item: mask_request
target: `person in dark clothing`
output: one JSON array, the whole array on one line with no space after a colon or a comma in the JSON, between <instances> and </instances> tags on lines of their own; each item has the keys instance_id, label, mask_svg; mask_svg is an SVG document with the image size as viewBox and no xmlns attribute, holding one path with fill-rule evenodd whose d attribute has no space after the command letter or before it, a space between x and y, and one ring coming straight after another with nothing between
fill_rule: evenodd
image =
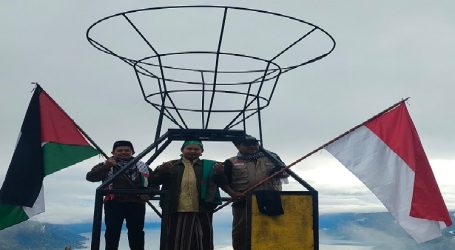
<instances>
[{"instance_id":1,"label":"person in dark clothing","mask_svg":"<svg viewBox=\"0 0 455 250\"><path fill-rule=\"evenodd\" d=\"M161 197L161 205L163 213L161 243L160 250L210 250L214 248L213 243L212 214L215 207L221 204L221 199L218 186L218 177L213 173L214 161L208 160L202 160L198 157L202 156L203 148L201 141L195 140L189 140L184 142L181 148L182 153L181 158L164 163L156 169L152 175L151 181L155 184L162 184L162 190L167 191L167 194ZM222 174L219 178L224 178Z\"/></svg>"},{"instance_id":2,"label":"person in dark clothing","mask_svg":"<svg viewBox=\"0 0 455 250\"><path fill-rule=\"evenodd\" d=\"M239 138L233 142L238 150L238 154L228 159L223 163L224 173L227 179L227 185L221 184L223 188L234 200L232 207L233 220L232 227L232 242L234 250L240 250L245 249L246 243L246 203L245 199L239 199L245 191L269 176L274 170L279 169L285 165L275 153L268 151L266 152L276 159L275 163L261 151L258 141L255 137L247 135L244 137ZM263 190L270 190L281 191L282 187L281 182L286 183L288 175L285 172L277 177L255 188L255 191ZM221 168L217 165L216 173L220 172ZM278 161L278 166L275 165Z\"/></svg>"},{"instance_id":3,"label":"person in dark clothing","mask_svg":"<svg viewBox=\"0 0 455 250\"><path fill-rule=\"evenodd\" d=\"M106 250L118 249L123 221L125 220L128 231L128 239L130 248L134 250L144 250L144 231L145 203L148 198L147 196L107 194L104 198L104 206L106 231L105 232ZM96 165L87 173L86 178L88 181L95 182L102 181L112 176L117 171L133 159L134 149L132 143L128 141L115 141L112 152L113 156L102 163ZM151 170L145 163L139 161L126 170L124 175L119 175L106 189L136 189L148 186Z\"/></svg>"}]
</instances>

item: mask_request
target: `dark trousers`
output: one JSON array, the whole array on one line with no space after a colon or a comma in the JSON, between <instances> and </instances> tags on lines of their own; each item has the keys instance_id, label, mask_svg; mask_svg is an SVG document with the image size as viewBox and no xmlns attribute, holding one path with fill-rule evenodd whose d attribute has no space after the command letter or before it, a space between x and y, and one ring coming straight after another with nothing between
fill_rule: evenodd
<instances>
[{"instance_id":1,"label":"dark trousers","mask_svg":"<svg viewBox=\"0 0 455 250\"><path fill-rule=\"evenodd\" d=\"M130 249L135 250L144 250L144 232L145 204L130 202L123 202L109 201L104 204L106 232L105 232L106 250L117 250L118 248L121 232L123 221L126 220L126 226L128 230L128 238Z\"/></svg>"},{"instance_id":2,"label":"dark trousers","mask_svg":"<svg viewBox=\"0 0 455 250\"><path fill-rule=\"evenodd\" d=\"M213 234L212 221L213 213L209 212L176 212L178 213L168 214L163 217L162 226L163 227L160 248L162 250L214 250L213 239Z\"/></svg>"},{"instance_id":3,"label":"dark trousers","mask_svg":"<svg viewBox=\"0 0 455 250\"><path fill-rule=\"evenodd\" d=\"M245 201L241 201L236 203L232 206L233 221L232 226L232 241L233 249L235 250L239 250L246 249L246 232L247 234L246 225L246 203Z\"/></svg>"}]
</instances>

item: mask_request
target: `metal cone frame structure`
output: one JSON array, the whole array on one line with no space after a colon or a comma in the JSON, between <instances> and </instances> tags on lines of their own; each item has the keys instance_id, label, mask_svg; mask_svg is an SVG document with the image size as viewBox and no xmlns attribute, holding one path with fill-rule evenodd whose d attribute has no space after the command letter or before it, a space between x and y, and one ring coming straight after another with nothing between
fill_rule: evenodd
<instances>
[{"instance_id":1,"label":"metal cone frame structure","mask_svg":"<svg viewBox=\"0 0 455 250\"><path fill-rule=\"evenodd\" d=\"M261 113L270 103L281 75L292 70L319 60L330 54L335 49L335 41L331 35L321 28L307 21L277 13L261 10L240 7L196 5L198 6L166 6L133 10L115 14L101 19L90 26L86 34L88 40L96 49L120 59L133 69L144 100L158 111L158 121L155 133L155 141L134 159L138 161L154 149L156 150L146 163L150 164L174 140L184 140L188 138L197 138L208 141L232 141L248 132L257 134L263 145ZM97 189L92 240L92 249L98 249L101 226L102 198L105 193L104 188L135 162L131 162ZM312 199L311 203L313 220L312 227L313 246L317 249L317 191L289 170L292 176L307 189ZM167 128L167 132L161 132Z\"/></svg>"}]
</instances>

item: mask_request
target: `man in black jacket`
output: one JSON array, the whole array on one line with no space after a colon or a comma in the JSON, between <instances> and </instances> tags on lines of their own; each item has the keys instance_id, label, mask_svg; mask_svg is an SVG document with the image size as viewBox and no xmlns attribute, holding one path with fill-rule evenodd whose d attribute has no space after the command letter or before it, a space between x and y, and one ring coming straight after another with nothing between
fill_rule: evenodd
<instances>
[{"instance_id":1,"label":"man in black jacket","mask_svg":"<svg viewBox=\"0 0 455 250\"><path fill-rule=\"evenodd\" d=\"M105 196L104 201L105 222L106 228L105 233L106 249L118 249L123 221L126 220L126 226L128 230L129 247L134 250L144 250L144 234L145 200L137 195L118 195L110 194ZM87 173L86 178L88 181L95 182L102 181L112 176L117 171L133 159L134 149L131 142L122 140L114 143L112 152L113 156L105 161L104 163L100 163L95 166ZM126 170L124 175L118 176L106 189L136 189L148 186L151 169L144 163L139 161Z\"/></svg>"}]
</instances>

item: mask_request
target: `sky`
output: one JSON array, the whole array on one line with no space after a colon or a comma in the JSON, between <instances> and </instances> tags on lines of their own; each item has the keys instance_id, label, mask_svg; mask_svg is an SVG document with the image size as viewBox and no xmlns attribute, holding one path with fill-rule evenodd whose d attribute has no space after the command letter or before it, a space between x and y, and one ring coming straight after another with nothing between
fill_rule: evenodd
<instances>
[{"instance_id":1,"label":"sky","mask_svg":"<svg viewBox=\"0 0 455 250\"><path fill-rule=\"evenodd\" d=\"M331 34L337 43L334 51L320 61L292 70L281 76L270 105L262 111L262 125L265 147L281 156L285 163L290 163L404 98L409 97L408 107L449 210L455 210L455 156L454 113L452 97L454 92L455 18L452 13L455 3L448 1L362 1L358 0L336 1L277 1L267 0L235 1L76 1L61 1L49 0L45 2L21 1L0 1L0 64L1 106L0 182L4 179L33 89L31 82L38 82L105 152L110 153L114 140L127 139L134 143L137 153L153 143L158 112L144 101L133 69L122 61L96 50L87 40L86 31L91 24L104 17L129 10L160 6L209 4L238 6L271 11L298 18L314 24ZM321 151L291 168L319 192L319 212L324 213L385 211L384 207L369 190L327 152ZM92 218L95 189L100 184L85 182L85 175L91 167L104 159L95 157L45 178L46 212L33 218L40 221L55 223L73 223L90 222ZM277 26L262 25L252 18L252 27L247 16L233 15L231 21L252 38L265 34L262 40L237 39L234 31L226 41L226 48L266 53L279 37L291 41L296 28L282 29ZM205 47L205 42L197 42L198 36L190 32L166 33L163 25L191 27L192 22L217 27L210 12L196 17L183 20L181 15L161 16L175 22L160 22L159 18L150 23L152 34L171 51L181 45ZM130 52L145 56L128 35L117 31L115 25L105 27L100 36ZM204 157L221 161L237 153L231 143L206 143ZM178 157L180 144L174 143L152 164L152 168L164 161ZM311 42L308 54L324 51L328 41L321 38L321 43ZM220 223L230 221L230 209L224 209L216 219ZM303 190L298 184L291 180L284 190ZM147 221L156 221L157 217L150 210L147 214ZM288 60L300 60L301 53L289 55ZM219 34L207 28L206 35ZM176 127L167 122L164 129Z\"/></svg>"}]
</instances>

